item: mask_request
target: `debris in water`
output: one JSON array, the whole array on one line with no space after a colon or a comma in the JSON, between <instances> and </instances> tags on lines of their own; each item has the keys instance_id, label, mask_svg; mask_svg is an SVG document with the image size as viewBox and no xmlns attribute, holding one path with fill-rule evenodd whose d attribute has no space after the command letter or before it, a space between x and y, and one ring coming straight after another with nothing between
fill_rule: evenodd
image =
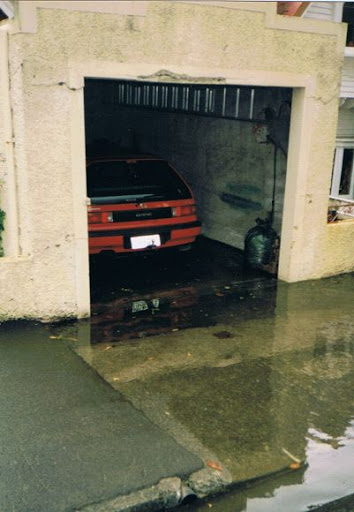
<instances>
[{"instance_id":1,"label":"debris in water","mask_svg":"<svg viewBox=\"0 0 354 512\"><path fill-rule=\"evenodd\" d=\"M222 467L216 462L214 461L209 461L207 462L207 466L208 466L218 471L222 471Z\"/></svg>"},{"instance_id":2,"label":"debris in water","mask_svg":"<svg viewBox=\"0 0 354 512\"><path fill-rule=\"evenodd\" d=\"M74 342L78 341L77 338L67 337L62 337L61 335L59 336L50 336L49 339L54 339L63 340L61 339L65 340L76 341Z\"/></svg>"},{"instance_id":3,"label":"debris in water","mask_svg":"<svg viewBox=\"0 0 354 512\"><path fill-rule=\"evenodd\" d=\"M216 338L222 339L233 338L234 336L233 334L228 331L220 331L212 334L214 335L212 336L218 337Z\"/></svg>"},{"instance_id":4,"label":"debris in water","mask_svg":"<svg viewBox=\"0 0 354 512\"><path fill-rule=\"evenodd\" d=\"M301 463L301 460L296 457L287 450L284 448L282 448L282 451L291 459L296 463L299 464ZM291 466L290 464L289 468Z\"/></svg>"},{"instance_id":5,"label":"debris in water","mask_svg":"<svg viewBox=\"0 0 354 512\"><path fill-rule=\"evenodd\" d=\"M218 293L217 291L216 296L221 297L225 296L224 295L223 293L219 292Z\"/></svg>"}]
</instances>

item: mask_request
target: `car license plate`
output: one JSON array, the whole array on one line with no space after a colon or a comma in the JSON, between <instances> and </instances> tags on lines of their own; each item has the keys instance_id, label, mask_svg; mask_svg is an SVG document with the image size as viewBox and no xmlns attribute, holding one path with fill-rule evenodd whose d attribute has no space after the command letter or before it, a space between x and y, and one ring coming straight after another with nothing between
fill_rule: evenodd
<instances>
[{"instance_id":1,"label":"car license plate","mask_svg":"<svg viewBox=\"0 0 354 512\"><path fill-rule=\"evenodd\" d=\"M139 236L135 237L131 237L131 245L132 249L141 249L151 247L156 247L161 245L161 242L160 235L157 234L155 235Z\"/></svg>"}]
</instances>

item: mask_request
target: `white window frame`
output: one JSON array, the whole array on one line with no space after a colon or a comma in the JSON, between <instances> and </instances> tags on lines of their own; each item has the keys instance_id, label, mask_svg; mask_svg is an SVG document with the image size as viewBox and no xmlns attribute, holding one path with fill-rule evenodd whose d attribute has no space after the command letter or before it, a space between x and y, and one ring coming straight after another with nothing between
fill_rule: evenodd
<instances>
[{"instance_id":1,"label":"white window frame","mask_svg":"<svg viewBox=\"0 0 354 512\"><path fill-rule=\"evenodd\" d=\"M344 2L335 2L334 4L334 8L333 13L334 11L334 17L333 21L338 22L342 22Z\"/></svg>"},{"instance_id":2,"label":"white window frame","mask_svg":"<svg viewBox=\"0 0 354 512\"><path fill-rule=\"evenodd\" d=\"M337 140L334 160L332 180L331 191L331 196L343 199L354 199L354 157L352 164L350 185L349 190L349 194L344 195L339 193L343 162L344 150L347 149L354 149L354 137L353 139L341 140Z\"/></svg>"}]
</instances>

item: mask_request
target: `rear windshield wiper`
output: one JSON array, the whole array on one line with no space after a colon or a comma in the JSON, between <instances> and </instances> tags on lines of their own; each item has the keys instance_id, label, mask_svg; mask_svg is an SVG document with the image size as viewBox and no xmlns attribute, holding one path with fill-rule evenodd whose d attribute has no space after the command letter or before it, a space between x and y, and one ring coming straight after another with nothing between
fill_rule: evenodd
<instances>
[{"instance_id":1,"label":"rear windshield wiper","mask_svg":"<svg viewBox=\"0 0 354 512\"><path fill-rule=\"evenodd\" d=\"M151 199L157 200L162 199L165 197L161 195L150 194L146 194L146 195L138 197L136 197L135 202L135 203L139 203L143 201L145 201Z\"/></svg>"},{"instance_id":2,"label":"rear windshield wiper","mask_svg":"<svg viewBox=\"0 0 354 512\"><path fill-rule=\"evenodd\" d=\"M138 197L136 195L122 196L110 196L90 197L91 204L107 204L114 203L112 204L123 203L134 203L138 204L144 201L149 200L155 200L164 199L163 195L146 194Z\"/></svg>"}]
</instances>

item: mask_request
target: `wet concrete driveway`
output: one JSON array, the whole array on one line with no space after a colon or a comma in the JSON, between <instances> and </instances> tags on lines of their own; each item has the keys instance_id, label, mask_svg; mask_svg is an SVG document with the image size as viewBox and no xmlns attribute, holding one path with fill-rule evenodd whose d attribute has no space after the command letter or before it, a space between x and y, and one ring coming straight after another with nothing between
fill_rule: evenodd
<instances>
[{"instance_id":1,"label":"wet concrete driveway","mask_svg":"<svg viewBox=\"0 0 354 512\"><path fill-rule=\"evenodd\" d=\"M41 325L9 325L0 326L0 512L60 512L86 509L87 505L112 499L119 495L129 494L142 488L151 487L163 478L186 475L203 467L202 460L181 446L129 403L121 394L116 392L91 369L62 341L48 336L48 331Z\"/></svg>"}]
</instances>

